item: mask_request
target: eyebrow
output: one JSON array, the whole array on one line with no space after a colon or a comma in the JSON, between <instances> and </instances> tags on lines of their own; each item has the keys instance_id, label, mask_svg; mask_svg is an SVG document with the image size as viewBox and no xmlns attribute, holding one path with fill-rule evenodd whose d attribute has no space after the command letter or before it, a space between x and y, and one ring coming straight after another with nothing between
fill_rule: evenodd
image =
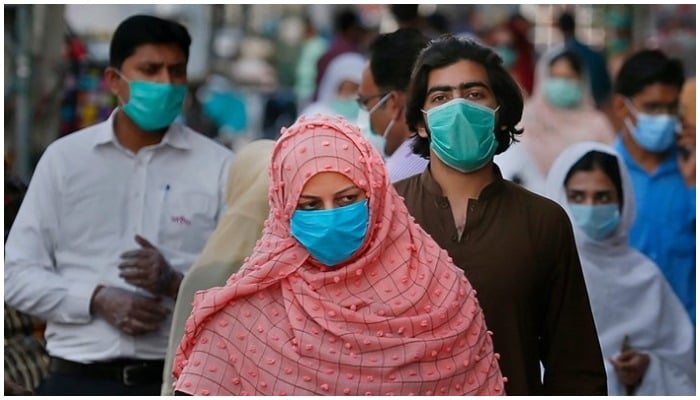
<instances>
[{"instance_id":1,"label":"eyebrow","mask_svg":"<svg viewBox=\"0 0 700 400\"><path fill-rule=\"evenodd\" d=\"M337 196L354 189L359 189L357 186L353 185L348 187L347 187L335 193L334 192L334 196ZM310 194L302 194L301 193L300 198L306 198L315 199L321 197L316 195Z\"/></svg>"},{"instance_id":2,"label":"eyebrow","mask_svg":"<svg viewBox=\"0 0 700 400\"><path fill-rule=\"evenodd\" d=\"M429 89L427 93L428 95L434 92L445 91L451 91L455 88L463 89L469 89L475 87L482 87L488 90L492 90L483 82L479 81L474 81L472 82L463 82L457 86L453 86L445 85L434 86Z\"/></svg>"}]
</instances>

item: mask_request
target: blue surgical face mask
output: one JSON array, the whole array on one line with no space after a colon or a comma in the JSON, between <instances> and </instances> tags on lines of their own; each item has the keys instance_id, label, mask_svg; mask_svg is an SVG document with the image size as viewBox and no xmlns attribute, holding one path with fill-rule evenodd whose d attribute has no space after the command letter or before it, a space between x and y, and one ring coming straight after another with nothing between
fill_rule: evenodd
<instances>
[{"instance_id":1,"label":"blue surgical face mask","mask_svg":"<svg viewBox=\"0 0 700 400\"><path fill-rule=\"evenodd\" d=\"M580 104L583 95L581 85L578 81L573 79L559 78L551 77L553 78L547 78L544 82L544 92L547 99L553 106L560 108L572 108Z\"/></svg>"},{"instance_id":2,"label":"blue surgical face mask","mask_svg":"<svg viewBox=\"0 0 700 400\"><path fill-rule=\"evenodd\" d=\"M620 215L619 206L616 202L611 204L597 205L569 204L569 208L577 226L582 230L590 237L595 240L602 240L610 237L613 232L619 224L620 220Z\"/></svg>"},{"instance_id":3,"label":"blue surgical face mask","mask_svg":"<svg viewBox=\"0 0 700 400\"><path fill-rule=\"evenodd\" d=\"M648 151L656 153L661 153L666 151L672 147L675 142L679 124L679 118L673 115L667 114L654 115L638 112L629 99L625 99L627 106L635 116L637 122L634 126L629 119L625 118L624 122L635 141L643 148Z\"/></svg>"},{"instance_id":4,"label":"blue surgical face mask","mask_svg":"<svg viewBox=\"0 0 700 400\"><path fill-rule=\"evenodd\" d=\"M122 106L123 110L135 124L145 131L155 131L170 126L181 112L187 90L186 85L161 83L156 82L128 80L121 74L119 74L122 79L129 83L130 97L128 102Z\"/></svg>"},{"instance_id":5,"label":"blue surgical face mask","mask_svg":"<svg viewBox=\"0 0 700 400\"><path fill-rule=\"evenodd\" d=\"M325 210L296 210L293 214L291 220L291 234L308 250L312 257L329 267L333 267L347 260L357 251L364 241L368 229L369 219L368 199L363 200L346 206Z\"/></svg>"},{"instance_id":6,"label":"blue surgical face mask","mask_svg":"<svg viewBox=\"0 0 700 400\"><path fill-rule=\"evenodd\" d=\"M334 111L350 121L355 122L358 116L359 110L359 106L356 100L351 98L338 98L330 101L330 108Z\"/></svg>"},{"instance_id":7,"label":"blue surgical face mask","mask_svg":"<svg viewBox=\"0 0 700 400\"><path fill-rule=\"evenodd\" d=\"M388 133L392 128L395 121L393 120L389 123L382 134L375 133L371 123L371 115L375 112L387 101L390 96L390 93L388 93L380 99L369 111L360 110L360 114L358 117L358 124L364 136L379 152L383 158L387 157L385 152L386 144L386 138Z\"/></svg>"},{"instance_id":8,"label":"blue surgical face mask","mask_svg":"<svg viewBox=\"0 0 700 400\"><path fill-rule=\"evenodd\" d=\"M498 145L494 131L496 110L471 102L461 98L457 98L425 112L430 135L430 147L439 159L452 168L465 173L477 170L485 166L493 157Z\"/></svg>"}]
</instances>

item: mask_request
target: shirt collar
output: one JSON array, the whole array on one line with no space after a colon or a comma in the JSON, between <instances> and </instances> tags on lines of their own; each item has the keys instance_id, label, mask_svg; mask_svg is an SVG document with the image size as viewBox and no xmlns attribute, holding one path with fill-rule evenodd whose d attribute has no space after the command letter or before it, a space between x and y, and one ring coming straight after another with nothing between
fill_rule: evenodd
<instances>
[{"instance_id":1,"label":"shirt collar","mask_svg":"<svg viewBox=\"0 0 700 400\"><path fill-rule=\"evenodd\" d=\"M483 189L479 196L479 200L488 200L494 197L498 193L499 193L504 186L504 180L499 167L493 162L494 180ZM430 164L427 166L421 175L421 184L432 194L437 196L444 197L442 189L438 183L434 179L430 171Z\"/></svg>"},{"instance_id":2,"label":"shirt collar","mask_svg":"<svg viewBox=\"0 0 700 400\"><path fill-rule=\"evenodd\" d=\"M191 142L186 128L180 123L176 121L171 124L159 145L168 145L172 147L184 150L188 150L191 149ZM113 110L108 119L104 123L104 129L100 129L96 132L94 145L97 146L109 143L119 144L114 129L114 120L119 110L118 107Z\"/></svg>"}]
</instances>

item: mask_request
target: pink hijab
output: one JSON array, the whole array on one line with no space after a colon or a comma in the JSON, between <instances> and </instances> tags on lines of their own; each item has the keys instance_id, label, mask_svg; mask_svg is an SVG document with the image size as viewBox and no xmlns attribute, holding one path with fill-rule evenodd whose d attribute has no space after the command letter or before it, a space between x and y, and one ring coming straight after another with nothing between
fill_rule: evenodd
<instances>
[{"instance_id":1,"label":"pink hijab","mask_svg":"<svg viewBox=\"0 0 700 400\"><path fill-rule=\"evenodd\" d=\"M504 383L475 291L447 254L411 219L401 198L390 183L381 157L362 136L358 128L341 118L319 116L308 119L303 117L283 133L273 152L270 173L270 212L262 237L239 273L232 275L225 286L197 292L174 363L175 390L195 395L504 395ZM290 235L290 219L306 181L323 170L344 174L369 195L369 227L364 243L348 261L331 269L312 259L306 249Z\"/></svg>"}]
</instances>

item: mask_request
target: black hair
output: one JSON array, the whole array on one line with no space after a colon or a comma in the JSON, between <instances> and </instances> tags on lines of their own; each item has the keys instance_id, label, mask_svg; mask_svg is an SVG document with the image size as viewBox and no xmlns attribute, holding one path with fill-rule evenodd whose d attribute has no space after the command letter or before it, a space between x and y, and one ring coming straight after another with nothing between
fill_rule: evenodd
<instances>
[{"instance_id":1,"label":"black hair","mask_svg":"<svg viewBox=\"0 0 700 400\"><path fill-rule=\"evenodd\" d=\"M502 59L491 49L470 39L460 38L450 35L443 35L431 41L420 53L412 71L408 95L406 114L407 125L413 132L417 131L419 123L423 121L423 115L422 111L427 94L427 85L429 73L434 69L444 67L455 63L461 60L469 60L482 65L485 69L497 102L500 107L494 132L498 143L496 154L505 151L515 139L515 135L521 134L524 130L515 128L522 118L523 104L523 96L520 87L514 79L502 65ZM413 152L425 158L429 158L429 149L430 139L417 136L413 146Z\"/></svg>"},{"instance_id":2,"label":"black hair","mask_svg":"<svg viewBox=\"0 0 700 400\"><path fill-rule=\"evenodd\" d=\"M567 49L555 55L549 62L548 66L551 68L557 61L562 60L566 60L570 66L580 77L584 75L584 69L583 64L581 58L577 54L572 51Z\"/></svg>"},{"instance_id":3,"label":"black hair","mask_svg":"<svg viewBox=\"0 0 700 400\"><path fill-rule=\"evenodd\" d=\"M624 194L622 188L621 176L618 163L616 157L608 153L593 150L587 153L582 157L571 167L566 176L564 182L564 186L566 187L571 177L576 173L580 171L590 172L598 169L605 173L612 182L617 191L621 207L624 200Z\"/></svg>"},{"instance_id":4,"label":"black hair","mask_svg":"<svg viewBox=\"0 0 700 400\"><path fill-rule=\"evenodd\" d=\"M569 12L564 12L558 17L557 24L560 30L566 35L573 35L575 32L576 24L575 20L574 15Z\"/></svg>"},{"instance_id":5,"label":"black hair","mask_svg":"<svg viewBox=\"0 0 700 400\"><path fill-rule=\"evenodd\" d=\"M334 27L335 31L341 33L345 33L350 31L354 29L363 29L364 27L357 13L353 10L349 8L343 8L336 13L334 17Z\"/></svg>"},{"instance_id":6,"label":"black hair","mask_svg":"<svg viewBox=\"0 0 700 400\"><path fill-rule=\"evenodd\" d=\"M417 4L392 4L390 7L390 12L398 22L411 22L419 17L419 11L418 13L419 5Z\"/></svg>"},{"instance_id":7,"label":"black hair","mask_svg":"<svg viewBox=\"0 0 700 400\"><path fill-rule=\"evenodd\" d=\"M379 35L371 44L369 53L370 67L375 83L382 91L389 90L395 90L406 91L409 86L411 75L411 69L421 50L427 45L428 40L419 30L412 28L402 28L393 32Z\"/></svg>"},{"instance_id":8,"label":"black hair","mask_svg":"<svg viewBox=\"0 0 700 400\"><path fill-rule=\"evenodd\" d=\"M109 65L120 70L124 61L133 54L138 47L145 44L176 44L183 52L187 60L189 56L189 49L191 42L191 38L186 28L182 25L176 22L159 18L154 16L144 15L136 15L128 18L121 22L115 31L110 44L110 54Z\"/></svg>"},{"instance_id":9,"label":"black hair","mask_svg":"<svg viewBox=\"0 0 700 400\"><path fill-rule=\"evenodd\" d=\"M621 67L617 76L615 86L615 92L626 97L631 97L644 90L647 86L658 83L666 84L675 86L681 89L684 83L684 71L682 63L677 59L673 59L666 56L661 50L641 50L628 58Z\"/></svg>"}]
</instances>

